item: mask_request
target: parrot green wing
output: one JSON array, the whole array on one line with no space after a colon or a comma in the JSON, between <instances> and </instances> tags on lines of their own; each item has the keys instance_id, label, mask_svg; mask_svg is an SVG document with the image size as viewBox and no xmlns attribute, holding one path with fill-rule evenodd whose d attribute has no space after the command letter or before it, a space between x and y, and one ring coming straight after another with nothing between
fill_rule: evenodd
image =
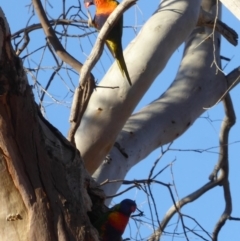
<instances>
[{"instance_id":1,"label":"parrot green wing","mask_svg":"<svg viewBox=\"0 0 240 241\"><path fill-rule=\"evenodd\" d=\"M113 207L108 211L101 216L94 224L95 228L98 230L100 238L101 241L117 241L121 240L121 237L128 223L131 213L135 211L136 209L136 205L135 201L129 199L125 199L120 203L118 204Z\"/></svg>"},{"instance_id":2,"label":"parrot green wing","mask_svg":"<svg viewBox=\"0 0 240 241\"><path fill-rule=\"evenodd\" d=\"M111 224L113 217L114 216L118 215L119 204L118 204L113 207L107 212L102 215L93 225L98 231L99 232L100 240L103 241L119 241L123 240L121 238L122 232L120 232L114 228ZM114 218L115 220L115 217Z\"/></svg>"},{"instance_id":3,"label":"parrot green wing","mask_svg":"<svg viewBox=\"0 0 240 241\"><path fill-rule=\"evenodd\" d=\"M132 85L131 81L123 55L122 43L123 21L123 16L121 16L118 21L113 27L108 34L107 38L106 39L106 44L108 47L113 56L116 60L120 70L123 76L125 75L130 85ZM110 11L107 7L109 5L105 5L102 8L99 2L97 6L96 5L97 10L94 19L94 26L99 30L101 29L104 24L111 13L114 9ZM102 2L106 2L104 1L99 1ZM100 10L98 9L101 8Z\"/></svg>"}]
</instances>

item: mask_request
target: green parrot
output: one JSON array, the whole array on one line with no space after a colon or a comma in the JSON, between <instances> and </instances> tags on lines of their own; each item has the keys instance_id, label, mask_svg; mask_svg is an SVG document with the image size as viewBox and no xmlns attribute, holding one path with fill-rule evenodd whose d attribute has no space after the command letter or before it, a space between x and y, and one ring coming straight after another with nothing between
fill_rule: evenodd
<instances>
[{"instance_id":1,"label":"green parrot","mask_svg":"<svg viewBox=\"0 0 240 241\"><path fill-rule=\"evenodd\" d=\"M137 207L136 202L130 199L125 199L118 204L114 206L100 218L93 224L96 229L98 230L100 238L101 241L118 241L122 240L121 237L128 223L131 213L135 211Z\"/></svg>"},{"instance_id":2,"label":"green parrot","mask_svg":"<svg viewBox=\"0 0 240 241\"><path fill-rule=\"evenodd\" d=\"M123 20L123 16L121 16L117 23L113 27L108 34L107 38L106 39L106 44L113 56L116 60L120 70L123 76L125 75L130 85L132 85L130 78L124 58L121 40L122 36ZM113 0L84 0L84 3L87 8L91 5L95 5L96 7L96 11L94 19L92 24L96 29L100 30L111 13L112 13L119 3L117 1Z\"/></svg>"}]
</instances>

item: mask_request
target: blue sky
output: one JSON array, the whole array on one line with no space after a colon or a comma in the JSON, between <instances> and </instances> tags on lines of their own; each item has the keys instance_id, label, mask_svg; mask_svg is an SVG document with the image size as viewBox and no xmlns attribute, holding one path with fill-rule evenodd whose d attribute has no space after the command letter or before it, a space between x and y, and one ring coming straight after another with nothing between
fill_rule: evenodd
<instances>
[{"instance_id":1,"label":"blue sky","mask_svg":"<svg viewBox=\"0 0 240 241\"><path fill-rule=\"evenodd\" d=\"M219 129L224 115L221 103L203 114L193 125L190 129L173 143L172 148L190 151L170 151L165 154L157 166L158 171L174 160L171 174L170 167L159 176L159 180L166 183L172 183L174 177L179 198L183 197L206 183L209 175L218 159L218 148L213 149L211 153L207 152L199 153L189 150L202 149L218 146ZM72 94L68 94L67 85L73 90L78 81L78 74L70 72L66 73L56 77L49 91L52 97L45 97L46 118L66 136L69 125L68 120ZM229 146L230 174L230 183L232 195L233 209L232 216L240 217L240 198L239 189L240 177L239 173L240 167L240 142L240 125L238 121L240 114L239 105L240 101L239 86L237 86L231 92L237 118L237 122L231 131L229 143L235 143ZM218 187L206 194L197 201L183 208L182 212L196 218L207 231L211 232L224 209L222 188ZM140 0L137 5L126 12L124 25L123 42L124 47L133 39L136 33L152 14L158 5L158 1L146 1ZM183 45L174 54L165 69L158 77L136 108L138 110L155 99L165 91L175 77L182 55ZM31 1L4 1L1 5L10 25L12 33L24 27L31 14L26 7ZM86 38L74 38L66 41L66 49L83 63L91 49L89 39L93 45L96 34ZM153 163L160 155L161 149L154 152L129 172L126 178L128 180L146 178ZM154 184L152 188L157 205L160 221L172 203L169 194L165 187ZM240 46L234 47L222 38L222 46L221 55L232 59L224 70L226 74L240 65ZM135 199L140 209L144 211L145 216L143 220L150 218L148 197L142 190L134 189L119 197L114 199L114 202L118 202L125 198ZM52 60L49 56L39 52L30 59L23 61L27 68L29 63L35 67L42 59L45 69L39 72L38 81L45 85L51 74L48 70ZM219 241L229 240L236 241L240 238L240 222L228 221L226 226L222 230L219 237ZM138 239L147 237L152 231L151 224L137 223L141 227L138 233L134 221L131 221L130 226L123 237L131 236ZM113 61L108 51L105 51L100 61L92 72L99 81ZM240 34L240 25L238 20L223 8L223 21ZM32 40L28 51L44 44L45 40L41 29L30 35ZM48 8L52 17L57 18L61 10L61 5L55 6L53 0ZM176 225L176 216L168 230L177 227L177 231L181 232L181 224ZM70 34L84 34L75 28L70 30ZM72 80L65 84L62 79L69 74ZM186 240L182 234L174 237L174 240ZM171 235L165 234L162 240L173 240ZM38 23L38 19L34 15L29 24ZM199 240L195 235L189 234L189 240ZM34 85L34 81L29 74L29 84ZM69 1L69 4L77 5L77 1ZM191 227L195 227L191 222L185 221ZM35 90L36 100L38 100L37 92ZM222 66L228 63L223 61ZM135 31L131 26L135 26Z\"/></svg>"}]
</instances>

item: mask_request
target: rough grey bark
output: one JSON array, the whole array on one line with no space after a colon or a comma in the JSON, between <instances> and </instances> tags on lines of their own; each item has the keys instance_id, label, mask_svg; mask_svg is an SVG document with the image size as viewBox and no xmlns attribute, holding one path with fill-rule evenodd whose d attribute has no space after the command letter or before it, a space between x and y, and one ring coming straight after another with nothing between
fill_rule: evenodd
<instances>
[{"instance_id":1,"label":"rough grey bark","mask_svg":"<svg viewBox=\"0 0 240 241\"><path fill-rule=\"evenodd\" d=\"M7 240L22 241L30 240L47 241L61 240L62 241L79 240L83 241L90 240L97 240L97 233L92 227L87 215L87 211L91 209L92 204L87 192L92 183L85 170L78 151L52 126L43 118L34 101L32 90L27 81L26 77L21 61L15 54L11 46L9 29L2 10L0 12L0 116L0 204L0 233L1 241Z\"/></svg>"},{"instance_id":2,"label":"rough grey bark","mask_svg":"<svg viewBox=\"0 0 240 241\"><path fill-rule=\"evenodd\" d=\"M140 33L127 49L125 53L126 59L134 85L130 90L126 80L121 77L118 67L114 65L105 76L101 85L115 85L120 87L115 89L98 89L93 95L80 127L76 136L77 145L84 157L87 168L99 182L108 179L124 178L128 170L144 158L156 148L172 141L188 129L199 115L204 112L204 108L214 105L223 95L229 86L222 72L217 69L219 63L219 35L211 29L200 27L194 29L198 16L200 1L181 1L165 0L156 12L145 25ZM0 199L3 204L0 210L0 232L2 240L97 240L96 233L92 227L86 214L92 204L86 189L93 187L98 191L96 195L100 202L101 206L104 195L98 190L85 170L78 151L52 126L41 116L34 102L31 89L27 82L21 63L11 50L9 34L3 19L1 23L0 42L0 154ZM173 52L184 40L186 44L183 59L176 78L170 88L155 101L134 115L130 116L133 109L154 79L162 70ZM120 184L105 187L106 194L115 194ZM110 153L101 165L102 160L111 149ZM209 10L211 6L205 4L204 9ZM98 207L94 204L93 208L97 211ZM117 140L114 146L116 136ZM100 165L99 169L94 171Z\"/></svg>"}]
</instances>

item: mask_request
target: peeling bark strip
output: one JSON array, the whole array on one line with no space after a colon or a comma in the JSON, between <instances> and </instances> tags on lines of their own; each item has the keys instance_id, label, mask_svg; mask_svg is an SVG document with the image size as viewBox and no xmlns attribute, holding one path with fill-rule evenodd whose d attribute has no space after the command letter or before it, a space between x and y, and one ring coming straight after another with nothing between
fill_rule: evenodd
<instances>
[{"instance_id":1,"label":"peeling bark strip","mask_svg":"<svg viewBox=\"0 0 240 241\"><path fill-rule=\"evenodd\" d=\"M42 117L35 104L31 88L28 84L26 76L20 60L15 54L11 46L9 37L10 33L4 15L0 8L0 106L0 218L0 233L1 241L17 240L46 241L52 241L59 240L63 241L76 240L82 241L97 240L96 232L92 227L86 213L91 207L91 201L86 193L85 180L87 177L79 153L63 136Z\"/></svg>"}]
</instances>

